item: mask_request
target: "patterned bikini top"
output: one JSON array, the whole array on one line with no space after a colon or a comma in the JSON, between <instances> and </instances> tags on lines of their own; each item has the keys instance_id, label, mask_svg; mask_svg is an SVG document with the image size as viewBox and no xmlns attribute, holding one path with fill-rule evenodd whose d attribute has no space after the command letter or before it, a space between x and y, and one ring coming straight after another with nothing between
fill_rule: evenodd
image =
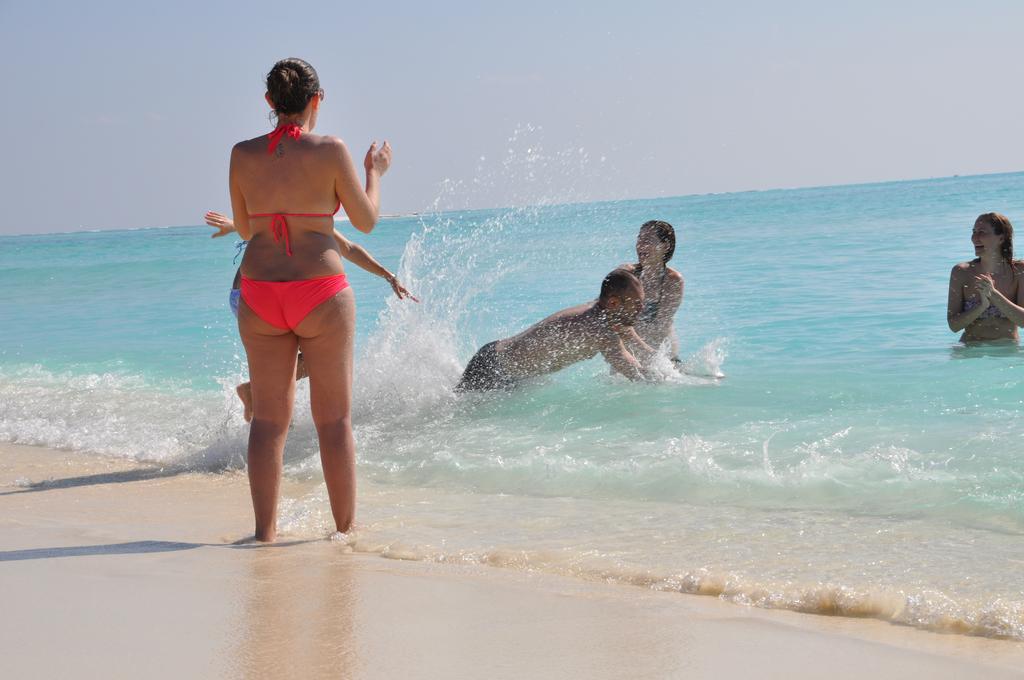
<instances>
[{"instance_id":1,"label":"patterned bikini top","mask_svg":"<svg viewBox=\"0 0 1024 680\"><path fill-rule=\"evenodd\" d=\"M1003 318L1007 318L999 308L993 304L990 304L981 314L977 319ZM965 312L969 311L977 307L980 303L980 298L974 297L964 301L963 310Z\"/></svg>"}]
</instances>

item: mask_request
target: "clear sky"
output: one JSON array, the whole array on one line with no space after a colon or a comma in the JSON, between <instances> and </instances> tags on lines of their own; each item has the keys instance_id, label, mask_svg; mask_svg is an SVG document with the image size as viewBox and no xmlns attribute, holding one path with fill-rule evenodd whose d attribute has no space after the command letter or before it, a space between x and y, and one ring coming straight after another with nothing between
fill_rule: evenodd
<instances>
[{"instance_id":1,"label":"clear sky","mask_svg":"<svg viewBox=\"0 0 1024 680\"><path fill-rule=\"evenodd\" d=\"M395 149L394 164L383 184L383 211L393 213L440 207L489 207L537 201L634 198L1024 170L1023 3L1015 0L843 2L561 2L304 2L39 2L0 0L0 52L4 54L0 234L153 226L199 224L205 209L229 210L226 178L229 149L235 141L269 131L262 79L276 59L303 57L316 66L327 94L317 131L341 136L359 159L372 139L390 139Z\"/></svg>"}]
</instances>

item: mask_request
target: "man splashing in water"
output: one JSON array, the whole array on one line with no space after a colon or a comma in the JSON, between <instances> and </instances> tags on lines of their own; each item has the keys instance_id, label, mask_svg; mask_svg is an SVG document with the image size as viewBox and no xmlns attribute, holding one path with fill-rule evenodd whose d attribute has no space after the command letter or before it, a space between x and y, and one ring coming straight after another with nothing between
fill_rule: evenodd
<instances>
[{"instance_id":1,"label":"man splashing in water","mask_svg":"<svg viewBox=\"0 0 1024 680\"><path fill-rule=\"evenodd\" d=\"M495 341L483 346L471 359L456 389L460 391L510 388L520 380L555 372L570 365L601 353L613 370L631 380L642 380L648 377L637 356L646 361L654 351L640 339L633 328L643 307L644 295L641 283L633 274L618 268L604 278L598 300L559 311L511 338Z\"/></svg>"}]
</instances>

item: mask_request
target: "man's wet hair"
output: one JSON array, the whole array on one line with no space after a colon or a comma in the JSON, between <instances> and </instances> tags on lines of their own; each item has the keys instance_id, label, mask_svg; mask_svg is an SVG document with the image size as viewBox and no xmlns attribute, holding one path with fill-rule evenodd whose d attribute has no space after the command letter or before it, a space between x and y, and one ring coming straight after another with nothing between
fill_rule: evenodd
<instances>
[{"instance_id":1,"label":"man's wet hair","mask_svg":"<svg viewBox=\"0 0 1024 680\"><path fill-rule=\"evenodd\" d=\"M620 296L634 290L637 294L642 293L642 285L637 277L628 271L620 268L614 270L607 275L602 282L599 300L602 304L608 301L611 296Z\"/></svg>"}]
</instances>

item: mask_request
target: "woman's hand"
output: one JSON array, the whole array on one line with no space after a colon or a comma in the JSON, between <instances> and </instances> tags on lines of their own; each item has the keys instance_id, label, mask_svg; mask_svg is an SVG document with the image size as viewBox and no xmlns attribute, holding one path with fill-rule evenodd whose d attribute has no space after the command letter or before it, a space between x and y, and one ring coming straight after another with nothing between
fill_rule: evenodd
<instances>
[{"instance_id":1,"label":"woman's hand","mask_svg":"<svg viewBox=\"0 0 1024 680\"><path fill-rule=\"evenodd\" d=\"M392 151L389 142L385 140L383 146L378 149L376 140L372 143L364 159L364 167L367 173L375 171L378 176L383 176L389 168L391 163Z\"/></svg>"},{"instance_id":2,"label":"woman's hand","mask_svg":"<svg viewBox=\"0 0 1024 680\"><path fill-rule=\"evenodd\" d=\"M986 306L991 303L992 299L1000 295L999 291L995 287L995 283L993 277L988 274L981 274L976 277L977 292Z\"/></svg>"},{"instance_id":3,"label":"woman's hand","mask_svg":"<svg viewBox=\"0 0 1024 680\"><path fill-rule=\"evenodd\" d=\"M400 300L407 297L417 303L421 302L416 297L410 294L408 290L404 288L393 274L388 273L384 277L386 281L390 284L395 294Z\"/></svg>"},{"instance_id":4,"label":"woman's hand","mask_svg":"<svg viewBox=\"0 0 1024 680\"><path fill-rule=\"evenodd\" d=\"M205 216L205 220L208 225L219 230L212 234L211 238L221 237L235 231L234 225L231 219L224 215L214 211L208 211Z\"/></svg>"}]
</instances>

